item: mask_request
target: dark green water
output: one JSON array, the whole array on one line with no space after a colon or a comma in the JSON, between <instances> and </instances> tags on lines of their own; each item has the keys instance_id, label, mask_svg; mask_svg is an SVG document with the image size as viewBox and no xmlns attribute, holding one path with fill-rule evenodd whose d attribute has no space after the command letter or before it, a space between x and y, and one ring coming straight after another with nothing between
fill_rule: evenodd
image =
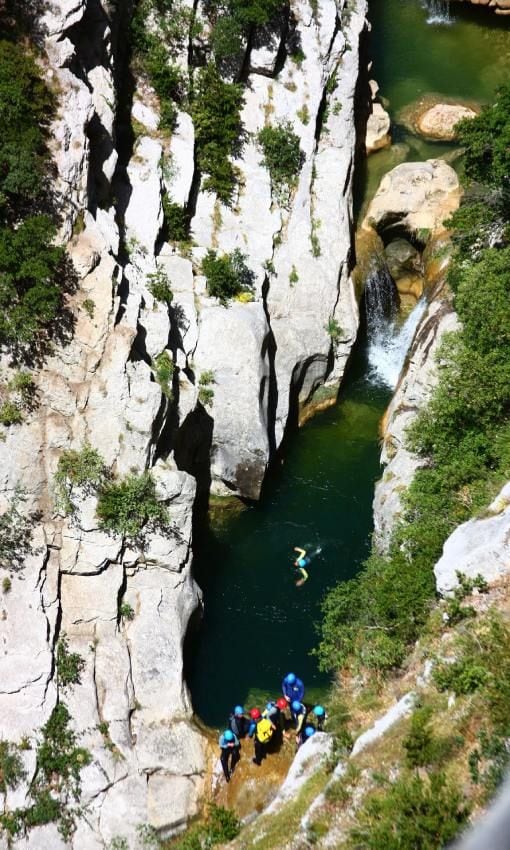
<instances>
[{"instance_id":1,"label":"dark green water","mask_svg":"<svg viewBox=\"0 0 510 850\"><path fill-rule=\"evenodd\" d=\"M194 662L189 678L195 709L201 718L210 725L221 725L235 702L254 704L271 695L278 695L281 678L289 670L296 670L304 679L308 697L317 696L328 683L327 677L319 672L310 651L317 641L314 624L319 618L319 603L326 589L339 580L352 576L368 551L372 523L371 506L374 482L379 475L378 423L390 394L365 382L366 364L361 349L351 367L340 404L312 420L288 443L284 462L270 479L261 502L217 526L197 541L196 577L205 594L205 616L195 645L190 652ZM308 582L301 588L294 587L293 545L320 544L323 552L311 561Z\"/></svg>"},{"instance_id":2,"label":"dark green water","mask_svg":"<svg viewBox=\"0 0 510 850\"><path fill-rule=\"evenodd\" d=\"M327 677L319 673L310 649L318 642L314 625L319 619L320 600L329 586L353 575L368 552L372 523L373 484L379 476L378 424L390 393L368 383L364 342L360 341L338 405L310 422L288 441L282 466L269 479L261 503L216 524L195 538L195 575L205 594L205 617L187 654L192 661L187 673L196 712L209 725L220 726L235 703L257 704L266 696L278 694L281 676L291 669L303 676L310 700L328 686ZM373 193L383 174L403 160L411 161L452 154L453 146L421 141L398 124L398 111L428 92L483 101L490 100L497 85L510 76L510 23L478 10L452 3L454 25L428 25L426 12L420 0L371 0L373 75L380 84L381 94L389 99L396 145L369 158L367 169L358 181L358 211ZM309 581L299 590L293 585L292 546L320 543L323 552L311 563Z\"/></svg>"},{"instance_id":3,"label":"dark green water","mask_svg":"<svg viewBox=\"0 0 510 850\"><path fill-rule=\"evenodd\" d=\"M483 9L456 2L450 2L451 23L427 24L432 1L428 4L423 0L369 0L369 14L372 25L370 51L373 62L372 76L379 82L381 96L387 100L392 124L392 148L380 151L370 157L358 178L358 189L355 201L358 214L364 211L384 174L403 161L421 161L442 156L448 160L455 155L456 145L425 140L408 131L400 121L402 111L424 95L438 93L449 98L485 103L491 101L499 85L510 80L510 20ZM462 165L460 158L452 158L452 165L456 168Z\"/></svg>"}]
</instances>

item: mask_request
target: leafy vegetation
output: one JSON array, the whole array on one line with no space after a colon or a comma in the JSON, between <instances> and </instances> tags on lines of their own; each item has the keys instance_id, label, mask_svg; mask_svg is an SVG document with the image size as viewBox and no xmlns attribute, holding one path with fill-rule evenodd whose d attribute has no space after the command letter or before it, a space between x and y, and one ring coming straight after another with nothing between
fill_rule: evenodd
<instances>
[{"instance_id":1,"label":"leafy vegetation","mask_svg":"<svg viewBox=\"0 0 510 850\"><path fill-rule=\"evenodd\" d=\"M54 485L57 507L65 513L70 513L75 509L72 500L72 492L74 487L81 487L88 493L95 491L102 483L106 476L106 469L104 461L100 454L86 442L81 450L64 450L59 459L57 469L54 478Z\"/></svg>"},{"instance_id":2,"label":"leafy vegetation","mask_svg":"<svg viewBox=\"0 0 510 850\"><path fill-rule=\"evenodd\" d=\"M100 489L97 507L97 514L101 528L136 539L141 536L144 530L167 527L169 522L168 510L157 500L154 480L149 472L145 472L139 475L132 473L120 482L108 482Z\"/></svg>"},{"instance_id":3,"label":"leafy vegetation","mask_svg":"<svg viewBox=\"0 0 510 850\"><path fill-rule=\"evenodd\" d=\"M347 664L383 672L400 665L427 619L436 593L432 569L441 553L444 541L454 528L487 505L510 474L510 248L506 244L508 225L508 208L501 196L494 202L494 179L486 177L485 156L495 160L501 172L510 173L510 147L500 147L494 137L494 113L486 109L476 120L472 144L467 129L463 139L467 146L468 175L490 181L467 197L463 208L451 218L450 225L458 228L455 254L448 274L462 328L445 339L438 356L439 382L429 404L419 415L408 432L408 444L424 461L407 492L402 496L403 518L395 529L387 556L373 554L358 577L333 589L325 599L319 659L324 669L338 669ZM457 670L461 687L468 690L481 684L476 670ZM480 199L485 194L492 200L484 212L485 230L477 234L476 227L481 215ZM448 610L454 619L470 615L457 598ZM504 140L510 126L510 114L506 114L507 129L500 134ZM500 94L498 103L506 103L507 94Z\"/></svg>"},{"instance_id":4,"label":"leafy vegetation","mask_svg":"<svg viewBox=\"0 0 510 850\"><path fill-rule=\"evenodd\" d=\"M165 349L153 361L154 374L157 381L160 385L163 393L170 401L172 398L172 381L175 367L172 359L168 351Z\"/></svg>"},{"instance_id":5,"label":"leafy vegetation","mask_svg":"<svg viewBox=\"0 0 510 850\"><path fill-rule=\"evenodd\" d=\"M19 748L10 742L4 740L0 740L0 793L6 794L8 788L13 789L25 778L26 774L23 766L23 762L19 752Z\"/></svg>"},{"instance_id":6,"label":"leafy vegetation","mask_svg":"<svg viewBox=\"0 0 510 850\"><path fill-rule=\"evenodd\" d=\"M18 509L25 498L21 492L17 491L8 507L0 517L0 566L6 569L16 570L22 567L24 558L30 553L33 521L33 517L25 515Z\"/></svg>"},{"instance_id":7,"label":"leafy vegetation","mask_svg":"<svg viewBox=\"0 0 510 850\"><path fill-rule=\"evenodd\" d=\"M133 607L127 602L123 602L120 606L119 611L120 618L129 621L133 621L135 614Z\"/></svg>"},{"instance_id":8,"label":"leafy vegetation","mask_svg":"<svg viewBox=\"0 0 510 850\"><path fill-rule=\"evenodd\" d=\"M451 841L468 818L469 810L464 801L462 792L451 784L441 772L422 778L419 774L403 775L392 784L388 779L381 790L371 794L356 815L357 825L351 830L348 846L354 850L403 850L439 850Z\"/></svg>"},{"instance_id":9,"label":"leafy vegetation","mask_svg":"<svg viewBox=\"0 0 510 850\"><path fill-rule=\"evenodd\" d=\"M168 231L168 238L172 241L184 241L188 239L189 235L189 217L184 207L170 200L166 192L163 196L162 201L165 224Z\"/></svg>"},{"instance_id":10,"label":"leafy vegetation","mask_svg":"<svg viewBox=\"0 0 510 850\"><path fill-rule=\"evenodd\" d=\"M456 129L459 141L465 147L464 164L465 172L469 180L492 187L510 189L510 177L508 166L510 143L510 86L506 85L498 91L496 101L483 109L480 115L471 120L463 120L457 124Z\"/></svg>"},{"instance_id":11,"label":"leafy vegetation","mask_svg":"<svg viewBox=\"0 0 510 850\"><path fill-rule=\"evenodd\" d=\"M47 722L41 730L41 737L36 752L36 773L30 787L31 805L0 813L0 829L5 831L9 837L25 834L32 827L57 821L59 830L65 839L74 831L77 811L71 806L79 801L81 790L81 770L91 762L91 754L85 749L77 745L77 734L70 728L71 718L65 703L57 703ZM11 744L2 747L3 741L0 745L0 770L5 769L4 779L6 786L15 787L25 776L18 749Z\"/></svg>"},{"instance_id":12,"label":"leafy vegetation","mask_svg":"<svg viewBox=\"0 0 510 850\"><path fill-rule=\"evenodd\" d=\"M69 687L81 683L81 674L85 665L85 661L80 654L69 652L69 648L67 636L63 633L60 638L57 645L56 661L57 683L60 688L64 690Z\"/></svg>"},{"instance_id":13,"label":"leafy vegetation","mask_svg":"<svg viewBox=\"0 0 510 850\"><path fill-rule=\"evenodd\" d=\"M294 131L291 124L288 120L273 126L266 126L258 133L258 140L263 152L263 164L268 168L274 190L279 194L288 193L295 187L304 159L304 155L300 147L298 135Z\"/></svg>"},{"instance_id":14,"label":"leafy vegetation","mask_svg":"<svg viewBox=\"0 0 510 850\"><path fill-rule=\"evenodd\" d=\"M242 143L242 132L240 113L243 103L242 85L223 82L215 63L209 63L197 73L193 99L190 110L194 122L195 132L196 158L201 172L207 175L202 187L216 194L220 201L227 205L231 205L237 180L236 171L230 159L240 154Z\"/></svg>"},{"instance_id":15,"label":"leafy vegetation","mask_svg":"<svg viewBox=\"0 0 510 850\"><path fill-rule=\"evenodd\" d=\"M331 316L325 328L329 336L334 347L338 345L341 339L345 332L344 332L337 319Z\"/></svg>"},{"instance_id":16,"label":"leafy vegetation","mask_svg":"<svg viewBox=\"0 0 510 850\"><path fill-rule=\"evenodd\" d=\"M34 60L21 43L0 40L0 113L2 117L2 136L0 140L0 343L11 347L30 345L54 319L61 303L63 289L67 279L64 269L64 250L53 244L56 235L55 216L47 212L52 207L47 190L50 160L47 144L48 123L53 112L53 100Z\"/></svg>"},{"instance_id":17,"label":"leafy vegetation","mask_svg":"<svg viewBox=\"0 0 510 850\"><path fill-rule=\"evenodd\" d=\"M210 406L214 398L214 390L210 385L215 382L214 373L210 370L206 370L201 373L199 380L199 389L198 398L202 405L206 406Z\"/></svg>"},{"instance_id":18,"label":"leafy vegetation","mask_svg":"<svg viewBox=\"0 0 510 850\"><path fill-rule=\"evenodd\" d=\"M190 828L182 835L165 845L170 850L204 850L214 845L227 843L235 838L240 832L241 824L234 812L229 809L214 804L210 804L206 821Z\"/></svg>"},{"instance_id":19,"label":"leafy vegetation","mask_svg":"<svg viewBox=\"0 0 510 850\"><path fill-rule=\"evenodd\" d=\"M253 291L254 275L246 264L245 257L239 249L235 249L232 253L218 256L216 251L209 250L202 263L202 269L207 281L207 287L209 295L217 297L223 305L227 304L228 300L243 292L249 292Z\"/></svg>"},{"instance_id":20,"label":"leafy vegetation","mask_svg":"<svg viewBox=\"0 0 510 850\"><path fill-rule=\"evenodd\" d=\"M167 274L163 269L158 268L156 272L149 274L147 278L148 282L148 288L152 296L158 301L170 305L173 299L173 293L171 289L171 284Z\"/></svg>"}]
</instances>

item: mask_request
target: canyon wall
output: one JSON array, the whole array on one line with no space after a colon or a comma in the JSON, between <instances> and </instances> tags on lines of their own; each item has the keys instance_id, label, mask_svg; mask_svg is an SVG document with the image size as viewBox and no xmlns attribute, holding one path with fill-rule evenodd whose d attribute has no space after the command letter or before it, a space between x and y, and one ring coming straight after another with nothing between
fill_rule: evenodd
<instances>
[{"instance_id":1,"label":"canyon wall","mask_svg":"<svg viewBox=\"0 0 510 850\"><path fill-rule=\"evenodd\" d=\"M185 250L162 241L162 192L185 204L197 179L192 118L181 111L172 138L158 131L158 102L146 83L133 80L136 138L127 145L130 110L126 45L131 5L97 0L54 0L42 21L45 37L44 73L59 101L51 141L57 172L54 186L62 213L61 237L76 268L77 286L66 302L67 329L50 354L32 367L38 402L22 424L6 426L0 446L0 493L4 510L21 491L23 512L33 521L32 551L21 568L4 571L12 584L2 599L0 737L19 743L25 737L32 748L22 750L27 782L5 794L5 812L26 807L35 770L35 740L59 701L64 698L81 744L93 757L83 771L77 831L64 841L54 824L35 827L12 843L15 848L99 850L122 838L135 848L138 827L148 825L167 836L198 811L207 768L207 741L193 723L190 697L183 679L183 646L190 616L203 602L191 574L192 515L197 483L218 492L257 498L269 460L281 442L287 424L322 384L335 395L357 330L358 314L350 272L353 164L356 141L354 106L366 9L364 0L293 4L294 36L300 40L303 59L296 65L286 53L284 32L267 48L251 48L242 120L248 135L238 165L243 187L233 208L222 207L209 192L199 190L191 226L193 245ZM149 531L141 542L99 529L94 492L74 487L70 515L57 505L54 477L62 451L88 445L99 452L114 478L151 469L159 501L169 509L170 532ZM306 158L294 194L285 206L272 196L269 176L253 134L269 120L291 120ZM255 276L255 299L223 306L207 294L199 263L208 248L226 251L240 247ZM69 650L84 659L79 683L67 690L58 681L55 658L65 636ZM171 306L152 297L149 282L158 269L166 271L174 293ZM164 352L173 362L171 389L159 378L156 360ZM200 376L212 372L213 397L200 401ZM334 340L326 328L332 318L341 330ZM8 374L13 365L5 354L1 365Z\"/></svg>"}]
</instances>

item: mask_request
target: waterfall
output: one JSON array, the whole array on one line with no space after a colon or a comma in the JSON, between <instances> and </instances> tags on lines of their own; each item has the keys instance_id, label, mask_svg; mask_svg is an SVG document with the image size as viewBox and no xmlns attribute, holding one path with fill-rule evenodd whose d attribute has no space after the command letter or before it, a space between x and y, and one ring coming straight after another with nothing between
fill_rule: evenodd
<instances>
[{"instance_id":1,"label":"waterfall","mask_svg":"<svg viewBox=\"0 0 510 850\"><path fill-rule=\"evenodd\" d=\"M364 290L364 298L367 328L369 338L377 336L394 318L398 310L399 304L399 297L394 281L385 265L370 272L366 280Z\"/></svg>"},{"instance_id":2,"label":"waterfall","mask_svg":"<svg viewBox=\"0 0 510 850\"><path fill-rule=\"evenodd\" d=\"M399 326L398 319L398 294L394 282L386 268L370 273L366 281L364 298L366 314L368 345L369 379L374 384L395 389L409 347L411 343L417 326L426 308L426 298L420 299L404 323Z\"/></svg>"},{"instance_id":3,"label":"waterfall","mask_svg":"<svg viewBox=\"0 0 510 850\"><path fill-rule=\"evenodd\" d=\"M427 24L450 24L454 22L450 11L450 0L426 0L427 18Z\"/></svg>"}]
</instances>

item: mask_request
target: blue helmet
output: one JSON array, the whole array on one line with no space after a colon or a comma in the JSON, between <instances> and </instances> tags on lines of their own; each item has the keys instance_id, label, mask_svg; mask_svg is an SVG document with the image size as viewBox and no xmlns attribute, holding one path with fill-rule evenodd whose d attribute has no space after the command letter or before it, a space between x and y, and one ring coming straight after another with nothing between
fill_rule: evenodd
<instances>
[{"instance_id":1,"label":"blue helmet","mask_svg":"<svg viewBox=\"0 0 510 850\"><path fill-rule=\"evenodd\" d=\"M325 715L325 711L324 707L320 705L316 705L313 709L313 713L318 717L322 717Z\"/></svg>"},{"instance_id":2,"label":"blue helmet","mask_svg":"<svg viewBox=\"0 0 510 850\"><path fill-rule=\"evenodd\" d=\"M275 703L270 701L266 703L266 708L268 711L272 710L275 705Z\"/></svg>"},{"instance_id":3,"label":"blue helmet","mask_svg":"<svg viewBox=\"0 0 510 850\"><path fill-rule=\"evenodd\" d=\"M296 679L296 677L294 673L288 673L285 677L285 681L286 683L291 685L295 683Z\"/></svg>"},{"instance_id":4,"label":"blue helmet","mask_svg":"<svg viewBox=\"0 0 510 850\"><path fill-rule=\"evenodd\" d=\"M243 715L244 713L244 707L240 705L236 705L234 709L234 715Z\"/></svg>"},{"instance_id":5,"label":"blue helmet","mask_svg":"<svg viewBox=\"0 0 510 850\"><path fill-rule=\"evenodd\" d=\"M302 705L300 701L296 700L294 700L291 705L292 710L295 712L300 712L302 709Z\"/></svg>"},{"instance_id":6,"label":"blue helmet","mask_svg":"<svg viewBox=\"0 0 510 850\"><path fill-rule=\"evenodd\" d=\"M235 741L234 740L234 734L230 729L226 729L224 733L224 739L229 742Z\"/></svg>"},{"instance_id":7,"label":"blue helmet","mask_svg":"<svg viewBox=\"0 0 510 850\"><path fill-rule=\"evenodd\" d=\"M316 731L314 727L310 725L309 725L305 727L304 734L306 738L309 738L314 735Z\"/></svg>"}]
</instances>

